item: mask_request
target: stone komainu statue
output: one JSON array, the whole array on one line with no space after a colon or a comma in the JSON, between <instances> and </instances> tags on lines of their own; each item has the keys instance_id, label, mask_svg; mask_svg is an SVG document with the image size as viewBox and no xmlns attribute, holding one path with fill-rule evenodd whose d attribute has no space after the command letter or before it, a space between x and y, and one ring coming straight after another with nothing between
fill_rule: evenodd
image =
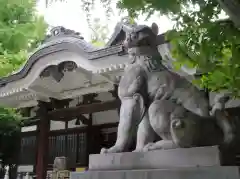
<instances>
[{"instance_id":1,"label":"stone komainu statue","mask_svg":"<svg viewBox=\"0 0 240 179\"><path fill-rule=\"evenodd\" d=\"M177 74L170 71L161 63L161 55L159 54L156 41L158 32L158 26L153 22L152 27L144 26L136 26L131 33L129 33L124 43L124 45L128 51L129 55L132 60L131 64L126 68L119 84L118 95L121 101L120 118L117 136L117 140L114 146L108 149L102 149L100 153L107 153L122 152L127 150L134 136L137 135L136 146L136 151L145 151L165 148L166 149L180 147L188 147L220 144L222 142L229 142L233 136L230 125L225 121L221 119L209 116L209 100L203 91L201 91L186 79ZM201 136L201 130L214 133L214 135L210 134L212 138L207 138L203 139ZM162 140L152 144L156 132L162 139ZM215 106L224 106L219 103L223 101L219 99ZM214 106L214 110L219 109Z\"/></svg>"}]
</instances>

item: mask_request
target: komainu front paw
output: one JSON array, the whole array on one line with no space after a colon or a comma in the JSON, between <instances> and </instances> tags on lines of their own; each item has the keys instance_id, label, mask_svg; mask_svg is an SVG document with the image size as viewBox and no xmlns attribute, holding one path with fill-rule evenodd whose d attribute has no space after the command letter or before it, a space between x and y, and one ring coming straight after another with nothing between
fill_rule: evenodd
<instances>
[{"instance_id":1,"label":"komainu front paw","mask_svg":"<svg viewBox=\"0 0 240 179\"><path fill-rule=\"evenodd\" d=\"M118 153L123 152L123 148L120 146L116 146L118 145L114 146L108 149L104 148L102 148L100 154L109 153Z\"/></svg>"},{"instance_id":2,"label":"komainu front paw","mask_svg":"<svg viewBox=\"0 0 240 179\"><path fill-rule=\"evenodd\" d=\"M108 153L108 149L104 148L102 148L100 152L100 154L103 154Z\"/></svg>"},{"instance_id":3,"label":"komainu front paw","mask_svg":"<svg viewBox=\"0 0 240 179\"><path fill-rule=\"evenodd\" d=\"M155 143L149 143L143 148L143 152L145 152L155 150Z\"/></svg>"},{"instance_id":4,"label":"komainu front paw","mask_svg":"<svg viewBox=\"0 0 240 179\"><path fill-rule=\"evenodd\" d=\"M144 150L142 149L136 149L131 152L142 152Z\"/></svg>"}]
</instances>

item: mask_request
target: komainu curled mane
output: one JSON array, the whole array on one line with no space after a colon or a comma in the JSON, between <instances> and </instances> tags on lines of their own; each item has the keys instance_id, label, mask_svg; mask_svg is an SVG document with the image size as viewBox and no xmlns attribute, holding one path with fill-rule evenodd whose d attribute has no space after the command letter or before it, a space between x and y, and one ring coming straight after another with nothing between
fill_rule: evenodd
<instances>
[{"instance_id":1,"label":"komainu curled mane","mask_svg":"<svg viewBox=\"0 0 240 179\"><path fill-rule=\"evenodd\" d=\"M172 134L179 134L179 131L171 134L171 113L176 110L162 110L171 105L171 109L175 109L176 105L181 106L183 110L189 111L193 115L187 115L185 122L185 124L193 125L190 118L197 115L199 120L209 117L209 101L203 90L202 92L186 79L168 70L161 62L161 56L158 51L157 42L158 26L154 23L151 28L147 26L137 26L127 37L124 43L124 45L127 49L132 62L125 70L119 84L118 95L121 101L120 118L117 135L117 140L114 146L108 149L102 149L100 153L113 153L127 151L135 133L137 134L137 142L135 151L150 150L165 148L171 148L180 147L179 143L185 143L185 147L190 147L195 145L197 139L191 137L191 125L186 128L182 127L181 130L188 129L186 134L190 137L185 136L184 142L179 139L175 136L174 141ZM224 128L223 125L219 125L224 134L224 140L232 137L229 127ZM156 132L162 139L162 140L156 143L152 143Z\"/></svg>"}]
</instances>

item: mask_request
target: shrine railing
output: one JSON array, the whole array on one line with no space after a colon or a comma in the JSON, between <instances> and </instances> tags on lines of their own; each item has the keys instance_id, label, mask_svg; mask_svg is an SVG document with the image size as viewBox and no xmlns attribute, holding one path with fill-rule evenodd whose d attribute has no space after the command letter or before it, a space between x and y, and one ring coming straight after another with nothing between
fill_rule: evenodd
<instances>
[{"instance_id":1,"label":"shrine railing","mask_svg":"<svg viewBox=\"0 0 240 179\"><path fill-rule=\"evenodd\" d=\"M69 162L69 166L72 168L86 166L88 165L88 155L91 153L99 153L102 147L109 147L113 145L116 139L117 123L107 124L95 126L92 127L91 132L85 127L62 130L51 131L49 134L49 150L48 159L49 169L51 169L55 157L64 156L68 158ZM35 131L30 132L26 132L22 133L21 142L21 147L19 155L19 165L36 165L37 143L37 132ZM90 135L87 135L89 131Z\"/></svg>"}]
</instances>

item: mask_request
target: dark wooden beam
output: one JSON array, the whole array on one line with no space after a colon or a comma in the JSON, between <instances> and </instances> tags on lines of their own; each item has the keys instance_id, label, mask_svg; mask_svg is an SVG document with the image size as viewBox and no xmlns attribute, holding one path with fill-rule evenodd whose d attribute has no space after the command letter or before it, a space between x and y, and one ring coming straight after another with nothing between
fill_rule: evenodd
<instances>
[{"instance_id":1,"label":"dark wooden beam","mask_svg":"<svg viewBox=\"0 0 240 179\"><path fill-rule=\"evenodd\" d=\"M117 109L120 105L120 100L112 100L114 101L103 102L88 104L82 104L84 105L69 108L59 109L48 112L48 118L52 120L57 119L68 119L69 121L70 117L72 119L76 118L82 114L87 114L104 111L115 109Z\"/></svg>"},{"instance_id":2,"label":"dark wooden beam","mask_svg":"<svg viewBox=\"0 0 240 179\"><path fill-rule=\"evenodd\" d=\"M92 94L87 94L83 96L83 99L82 104L89 104L97 102L101 102L101 101L94 99L99 95L95 93L90 93Z\"/></svg>"},{"instance_id":3,"label":"dark wooden beam","mask_svg":"<svg viewBox=\"0 0 240 179\"><path fill-rule=\"evenodd\" d=\"M22 124L21 122L21 127L32 126L33 125L37 125L37 123L38 123L40 119L39 120L39 116L35 116L31 117L25 117L21 118Z\"/></svg>"},{"instance_id":4,"label":"dark wooden beam","mask_svg":"<svg viewBox=\"0 0 240 179\"><path fill-rule=\"evenodd\" d=\"M23 122L21 126L21 127L25 127L29 126L38 125L38 124L40 120L41 119L37 118L33 117L34 118L30 118Z\"/></svg>"},{"instance_id":5,"label":"dark wooden beam","mask_svg":"<svg viewBox=\"0 0 240 179\"><path fill-rule=\"evenodd\" d=\"M50 103L49 103L53 109L57 109L68 108L69 106L69 104L72 99L67 99L59 100L54 98L50 98Z\"/></svg>"},{"instance_id":6,"label":"dark wooden beam","mask_svg":"<svg viewBox=\"0 0 240 179\"><path fill-rule=\"evenodd\" d=\"M120 100L118 94L118 85L114 85L114 90L110 91L110 92L115 99ZM118 115L120 115L120 106L121 108L120 104L119 107L117 109Z\"/></svg>"},{"instance_id":7,"label":"dark wooden beam","mask_svg":"<svg viewBox=\"0 0 240 179\"><path fill-rule=\"evenodd\" d=\"M90 119L89 119L83 115L81 114L76 118L82 122L82 124L87 125L88 125Z\"/></svg>"},{"instance_id":8,"label":"dark wooden beam","mask_svg":"<svg viewBox=\"0 0 240 179\"><path fill-rule=\"evenodd\" d=\"M240 118L240 107L235 107L233 108L228 108L227 107L226 112L229 113L230 116L239 116Z\"/></svg>"},{"instance_id":9,"label":"dark wooden beam","mask_svg":"<svg viewBox=\"0 0 240 179\"><path fill-rule=\"evenodd\" d=\"M40 116L40 120L37 129L38 136L37 137L37 156L36 173L37 179L46 179L47 170L48 154L48 140L50 128L50 120L47 118L48 106L49 108L48 104L40 102L39 105L39 110L37 111L37 115Z\"/></svg>"},{"instance_id":10,"label":"dark wooden beam","mask_svg":"<svg viewBox=\"0 0 240 179\"><path fill-rule=\"evenodd\" d=\"M23 108L17 109L17 113L18 111L20 113L22 117L29 117L31 112L31 109L34 107L27 107Z\"/></svg>"},{"instance_id":11,"label":"dark wooden beam","mask_svg":"<svg viewBox=\"0 0 240 179\"><path fill-rule=\"evenodd\" d=\"M86 159L85 159L87 164L89 164L89 156L92 152L92 146L91 148L93 140L92 135L93 137L92 132L93 127L92 129L93 123L93 115L91 114L89 114L89 119L88 121L86 134L87 138L86 154Z\"/></svg>"},{"instance_id":12,"label":"dark wooden beam","mask_svg":"<svg viewBox=\"0 0 240 179\"><path fill-rule=\"evenodd\" d=\"M114 85L114 89L111 91L110 92L114 98L118 99L118 85Z\"/></svg>"}]
</instances>

